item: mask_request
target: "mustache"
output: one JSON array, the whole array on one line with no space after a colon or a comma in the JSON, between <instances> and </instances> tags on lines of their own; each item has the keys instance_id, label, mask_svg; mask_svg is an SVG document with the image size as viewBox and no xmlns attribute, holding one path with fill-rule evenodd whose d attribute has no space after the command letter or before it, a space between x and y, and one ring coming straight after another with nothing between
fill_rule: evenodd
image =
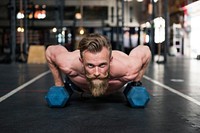
<instances>
[{"instance_id":1,"label":"mustache","mask_svg":"<svg viewBox=\"0 0 200 133\"><path fill-rule=\"evenodd\" d=\"M91 75L86 74L87 79L93 80L94 79L103 79L101 80L109 78L110 75L108 71L106 74L100 77L96 77Z\"/></svg>"}]
</instances>

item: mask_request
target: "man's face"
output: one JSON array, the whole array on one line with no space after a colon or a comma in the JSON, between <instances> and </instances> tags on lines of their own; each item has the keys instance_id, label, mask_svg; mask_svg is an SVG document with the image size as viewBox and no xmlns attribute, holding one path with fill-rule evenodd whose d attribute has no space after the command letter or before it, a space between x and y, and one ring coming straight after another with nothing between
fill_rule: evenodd
<instances>
[{"instance_id":1,"label":"man's face","mask_svg":"<svg viewBox=\"0 0 200 133\"><path fill-rule=\"evenodd\" d=\"M80 59L83 65L85 72L86 77L89 83L89 88L94 96L98 96L103 95L106 91L108 87L110 63L112 59L109 54L109 50L105 48L103 48L101 52L93 53L92 53L88 51L84 51L83 54L83 58Z\"/></svg>"}]
</instances>

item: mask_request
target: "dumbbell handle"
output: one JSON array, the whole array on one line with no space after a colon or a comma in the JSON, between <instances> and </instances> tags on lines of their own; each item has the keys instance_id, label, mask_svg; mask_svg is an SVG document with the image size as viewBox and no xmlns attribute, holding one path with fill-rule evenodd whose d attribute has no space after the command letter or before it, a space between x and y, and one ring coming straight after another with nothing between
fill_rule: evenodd
<instances>
[{"instance_id":1,"label":"dumbbell handle","mask_svg":"<svg viewBox=\"0 0 200 133\"><path fill-rule=\"evenodd\" d=\"M127 94L130 90L132 85L133 86L142 86L142 82L138 81L136 82L131 82L127 83L127 85L124 90L124 92L123 90L124 95L128 95Z\"/></svg>"},{"instance_id":2,"label":"dumbbell handle","mask_svg":"<svg viewBox=\"0 0 200 133\"><path fill-rule=\"evenodd\" d=\"M131 86L142 86L142 82L138 81L134 82L130 82Z\"/></svg>"}]
</instances>

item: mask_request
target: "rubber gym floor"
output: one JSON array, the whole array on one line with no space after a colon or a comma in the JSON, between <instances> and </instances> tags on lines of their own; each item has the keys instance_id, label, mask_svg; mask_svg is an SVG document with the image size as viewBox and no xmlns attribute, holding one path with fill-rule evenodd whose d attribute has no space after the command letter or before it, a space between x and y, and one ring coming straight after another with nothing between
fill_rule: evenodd
<instances>
[{"instance_id":1,"label":"rubber gym floor","mask_svg":"<svg viewBox=\"0 0 200 133\"><path fill-rule=\"evenodd\" d=\"M22 64L18 63L6 64L0 64L0 133L62 133L60 132L68 133L144 133L200 133L200 84L199 80L200 72L200 61L181 57L168 57L168 64L164 64L151 63L142 81L150 94L151 98L146 108L132 108L128 106L125 98L122 92L118 92L110 95L98 98L94 98L89 95L85 95L81 98L80 94L74 93L72 96L69 103L63 108L50 108L48 107L44 98L48 90L53 84L53 79L46 64L42 65L36 64Z\"/></svg>"}]
</instances>

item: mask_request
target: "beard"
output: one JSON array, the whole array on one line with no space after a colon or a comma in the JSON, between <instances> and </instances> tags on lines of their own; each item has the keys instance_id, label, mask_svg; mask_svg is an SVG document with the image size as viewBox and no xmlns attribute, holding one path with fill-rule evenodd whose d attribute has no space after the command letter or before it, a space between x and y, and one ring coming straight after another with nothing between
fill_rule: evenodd
<instances>
[{"instance_id":1,"label":"beard","mask_svg":"<svg viewBox=\"0 0 200 133\"><path fill-rule=\"evenodd\" d=\"M97 97L102 95L105 94L106 90L107 92L108 87L109 83L108 85L109 77L109 72L107 72L103 77L99 77L97 78L91 77L91 76L86 74L86 77L89 83L89 88L93 96Z\"/></svg>"}]
</instances>

